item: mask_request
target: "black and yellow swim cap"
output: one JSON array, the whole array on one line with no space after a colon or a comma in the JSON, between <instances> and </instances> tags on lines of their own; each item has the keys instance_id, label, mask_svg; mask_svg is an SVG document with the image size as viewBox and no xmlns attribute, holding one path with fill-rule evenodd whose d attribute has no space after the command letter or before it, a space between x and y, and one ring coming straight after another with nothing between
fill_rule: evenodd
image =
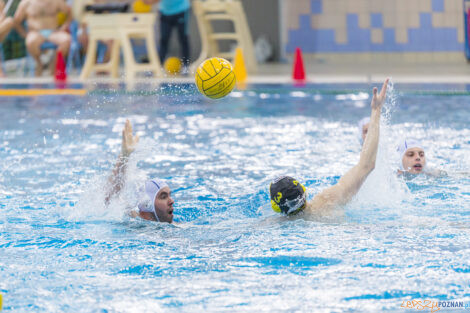
<instances>
[{"instance_id":1,"label":"black and yellow swim cap","mask_svg":"<svg viewBox=\"0 0 470 313\"><path fill-rule=\"evenodd\" d=\"M306 204L306 196L305 187L292 177L287 176L283 176L274 180L270 185L270 192L271 204L274 211L280 213L291 214L296 212L304 208Z\"/></svg>"}]
</instances>

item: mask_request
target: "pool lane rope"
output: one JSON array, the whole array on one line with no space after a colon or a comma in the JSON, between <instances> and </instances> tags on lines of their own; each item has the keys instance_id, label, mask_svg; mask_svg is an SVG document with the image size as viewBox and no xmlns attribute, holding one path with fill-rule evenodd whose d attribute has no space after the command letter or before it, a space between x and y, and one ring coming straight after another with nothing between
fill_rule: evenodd
<instances>
[{"instance_id":1,"label":"pool lane rope","mask_svg":"<svg viewBox=\"0 0 470 313\"><path fill-rule=\"evenodd\" d=\"M174 95L174 91L154 90L140 90L136 91L122 90L115 90L97 89L93 90L79 89L0 89L0 97L25 97L40 96L63 95L81 96L92 95L114 95L118 94L129 95L148 96L163 95ZM409 95L414 96L466 96L470 95L470 91L458 90L453 90L449 91L443 90L424 90L420 91L404 91L400 92L400 96L405 96ZM331 95L337 95L362 92L368 91L364 89L351 89L337 90L302 88L302 91L308 94ZM266 93L271 94L280 92L277 90L266 88L262 88L255 91L258 93Z\"/></svg>"},{"instance_id":2,"label":"pool lane rope","mask_svg":"<svg viewBox=\"0 0 470 313\"><path fill-rule=\"evenodd\" d=\"M88 93L86 89L0 89L0 96L10 96L14 97L29 96L37 96L58 95L67 95L84 96Z\"/></svg>"}]
</instances>

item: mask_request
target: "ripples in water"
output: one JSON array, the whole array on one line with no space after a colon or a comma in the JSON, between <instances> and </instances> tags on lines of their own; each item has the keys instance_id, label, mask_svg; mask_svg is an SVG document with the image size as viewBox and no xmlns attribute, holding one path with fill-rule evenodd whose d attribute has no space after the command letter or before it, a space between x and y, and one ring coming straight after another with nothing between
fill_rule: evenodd
<instances>
[{"instance_id":1,"label":"ripples in water","mask_svg":"<svg viewBox=\"0 0 470 313\"><path fill-rule=\"evenodd\" d=\"M240 311L397 311L404 299L470 300L468 285L470 178L464 173L469 167L468 95L394 94L385 114L376 168L356 198L338 215L326 220L280 218L269 207L268 184L277 175L288 174L298 178L307 186L310 196L335 183L358 159L360 149L356 122L368 114L369 86L343 88L327 86L294 89L283 86L257 86L217 102L203 99L183 85L177 93L172 87L149 94L94 93L85 98L63 97L17 98L5 103L0 108L5 118L0 135L0 273L5 312L45 312ZM169 181L175 198L175 225L165 225L132 219L123 214L125 206L136 201L135 191L146 176L157 176ZM118 153L121 129L126 118L130 118L142 140L131 160L128 186L110 209L104 208L102 195L104 183ZM449 171L449 177L404 181L395 177L396 160L393 148L399 138L409 133L423 142L431 165Z\"/></svg>"}]
</instances>

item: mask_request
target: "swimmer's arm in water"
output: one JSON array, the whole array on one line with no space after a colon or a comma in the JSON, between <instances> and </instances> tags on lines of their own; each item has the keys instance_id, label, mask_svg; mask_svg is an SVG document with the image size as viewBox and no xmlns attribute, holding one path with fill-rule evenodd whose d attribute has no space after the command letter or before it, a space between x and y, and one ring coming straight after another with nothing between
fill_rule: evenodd
<instances>
[{"instance_id":1,"label":"swimmer's arm in water","mask_svg":"<svg viewBox=\"0 0 470 313\"><path fill-rule=\"evenodd\" d=\"M126 121L124 128L122 132L122 140L121 151L115 166L108 180L108 191L105 200L106 204L108 204L111 197L119 193L122 188L124 184L125 173L127 168L127 162L130 156L135 149L137 144L139 140L139 136L137 135L134 136L132 132L132 126L129 120Z\"/></svg>"},{"instance_id":2,"label":"swimmer's arm in water","mask_svg":"<svg viewBox=\"0 0 470 313\"><path fill-rule=\"evenodd\" d=\"M440 177L444 177L448 176L448 173L446 171L442 170L436 168L426 167L424 171L424 175L425 173L426 175L439 178Z\"/></svg>"},{"instance_id":3,"label":"swimmer's arm in water","mask_svg":"<svg viewBox=\"0 0 470 313\"><path fill-rule=\"evenodd\" d=\"M425 174L430 175L434 177L440 178L441 177L446 177L465 178L470 178L470 172L466 172L462 171L456 172L453 171L449 172L439 169L431 168L431 170L430 172L426 171Z\"/></svg>"},{"instance_id":4,"label":"swimmer's arm in water","mask_svg":"<svg viewBox=\"0 0 470 313\"><path fill-rule=\"evenodd\" d=\"M347 204L359 190L366 178L375 167L377 153L379 140L381 110L386 98L387 85L390 79L386 79L379 94L375 86L373 90L373 95L371 103L371 114L368 132L363 145L358 164L356 165L340 178L339 182L335 185L326 189L314 197L307 205L307 211L314 212L324 211Z\"/></svg>"}]
</instances>

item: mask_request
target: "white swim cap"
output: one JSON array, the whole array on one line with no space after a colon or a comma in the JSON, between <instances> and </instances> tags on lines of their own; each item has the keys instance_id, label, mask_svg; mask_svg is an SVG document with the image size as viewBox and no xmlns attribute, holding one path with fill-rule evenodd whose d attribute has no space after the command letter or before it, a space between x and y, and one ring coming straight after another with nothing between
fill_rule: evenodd
<instances>
[{"instance_id":1,"label":"white swim cap","mask_svg":"<svg viewBox=\"0 0 470 313\"><path fill-rule=\"evenodd\" d=\"M150 212L154 213L158 221L158 217L155 208L155 200L157 196L159 191L163 188L168 186L168 184L164 181L160 179L156 178L155 178L145 182L145 192L149 199L145 202L138 205L139 210L143 212Z\"/></svg>"},{"instance_id":2,"label":"white swim cap","mask_svg":"<svg viewBox=\"0 0 470 313\"><path fill-rule=\"evenodd\" d=\"M399 167L400 170L404 170L402 161L404 155L408 149L413 148L419 148L424 150L423 146L422 145L418 140L412 139L405 139L399 143L397 147L397 151L399 159L398 161Z\"/></svg>"},{"instance_id":3,"label":"white swim cap","mask_svg":"<svg viewBox=\"0 0 470 313\"><path fill-rule=\"evenodd\" d=\"M369 123L370 123L370 117L365 117L361 119L358 124L359 132L359 139L361 143L362 145L363 143L362 136L364 124L365 125Z\"/></svg>"}]
</instances>

